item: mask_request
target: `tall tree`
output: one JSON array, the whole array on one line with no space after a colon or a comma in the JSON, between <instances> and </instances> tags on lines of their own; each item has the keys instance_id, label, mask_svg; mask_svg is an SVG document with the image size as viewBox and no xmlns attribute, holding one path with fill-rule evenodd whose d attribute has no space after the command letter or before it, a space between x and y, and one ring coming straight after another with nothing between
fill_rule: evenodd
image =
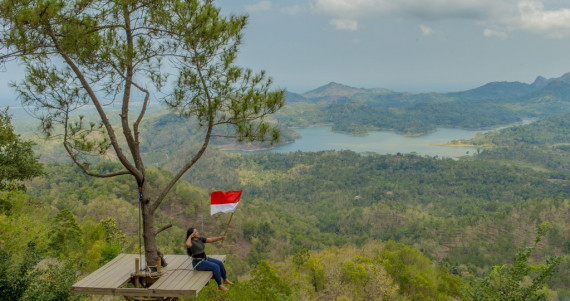
<instances>
[{"instance_id":1,"label":"tall tree","mask_svg":"<svg viewBox=\"0 0 570 301\"><path fill-rule=\"evenodd\" d=\"M33 143L29 141L22 140L20 136L15 133L11 121L11 117L8 113L8 108L0 112L0 190L8 190L13 189L24 190L25 187L22 181L29 180L42 174L42 166L32 149Z\"/></svg>"},{"instance_id":2,"label":"tall tree","mask_svg":"<svg viewBox=\"0 0 570 301\"><path fill-rule=\"evenodd\" d=\"M2 61L17 60L25 66L26 76L23 81L13 84L24 104L34 109L41 121L42 129L47 136L61 135L66 151L75 164L88 175L97 177L132 176L140 186L145 253L148 265L154 265L157 258L156 230L153 215L172 187L200 158L214 135L230 136L240 141L276 141L280 131L265 118L284 106L284 90L270 90L271 80L262 72L258 74L234 65L247 17L235 15L223 16L210 0L0 0ZM164 188L149 185L140 149L141 143L140 126L148 106L153 101L164 103L183 116L196 119L204 137L200 148L186 159L184 164ZM123 170L102 174L89 167L93 155L118 160L123 166ZM97 112L97 122L88 121L75 110L91 104ZM113 124L110 113L119 104L119 122ZM214 131L217 126L229 126L234 130L230 133Z\"/></svg>"}]
</instances>

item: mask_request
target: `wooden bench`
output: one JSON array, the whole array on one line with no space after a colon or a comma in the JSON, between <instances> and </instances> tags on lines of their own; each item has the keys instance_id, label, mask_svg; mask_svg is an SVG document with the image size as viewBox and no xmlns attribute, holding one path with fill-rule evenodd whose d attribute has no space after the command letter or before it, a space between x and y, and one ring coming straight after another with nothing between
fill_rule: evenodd
<instances>
[{"instance_id":1,"label":"wooden bench","mask_svg":"<svg viewBox=\"0 0 570 301\"><path fill-rule=\"evenodd\" d=\"M190 257L186 255L166 255L167 267L162 267L162 275L147 288L124 287L132 280L131 274L135 273L135 260L142 257L137 254L119 254L117 257L89 275L79 281L72 286L72 292L77 294L100 295L111 295L128 297L197 297L199 291L209 282L213 275L212 272L202 271L194 271L192 268ZM212 257L225 262L225 255L209 255ZM141 262L145 262L144 255Z\"/></svg>"}]
</instances>

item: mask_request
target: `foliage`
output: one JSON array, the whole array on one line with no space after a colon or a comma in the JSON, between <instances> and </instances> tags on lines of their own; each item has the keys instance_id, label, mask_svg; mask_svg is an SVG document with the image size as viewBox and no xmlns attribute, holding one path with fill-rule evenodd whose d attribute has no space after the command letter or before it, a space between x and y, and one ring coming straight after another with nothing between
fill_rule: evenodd
<instances>
[{"instance_id":1,"label":"foliage","mask_svg":"<svg viewBox=\"0 0 570 301\"><path fill-rule=\"evenodd\" d=\"M0 196L10 204L10 211L0 213L0 294L8 300L77 300L83 297L71 293L71 286L83 271L91 271L116 256L126 242L126 237L118 228L114 220L109 218L98 223L94 223L89 220L82 223L67 209L58 211L29 197L26 193L19 191L1 191Z\"/></svg>"},{"instance_id":2,"label":"foliage","mask_svg":"<svg viewBox=\"0 0 570 301\"><path fill-rule=\"evenodd\" d=\"M200 293L198 300L273 300L295 300L293 290L289 284L278 276L278 272L266 261L260 261L256 267L251 272L251 278L247 281L239 281L227 292L220 292L216 286L212 285L207 288L204 293Z\"/></svg>"},{"instance_id":3,"label":"foliage","mask_svg":"<svg viewBox=\"0 0 570 301\"><path fill-rule=\"evenodd\" d=\"M388 241L385 245L381 252L381 262L387 271L399 285L399 293L408 297L413 300L443 300L449 296L456 297L461 296L462 281L458 276L450 275L444 270L433 265L430 260L413 247L397 243L393 241Z\"/></svg>"},{"instance_id":4,"label":"foliage","mask_svg":"<svg viewBox=\"0 0 570 301\"><path fill-rule=\"evenodd\" d=\"M545 281L554 274L556 270L563 260L563 256L554 256L547 258L545 264L535 264L529 263L532 254L536 249L538 244L542 238L552 227L551 223L545 222L537 227L537 236L533 246L519 249L514 259L514 263L510 265L495 266L489 275L480 281L470 290L467 293L469 300L509 300L516 301L539 300L547 300L548 294L546 287Z\"/></svg>"},{"instance_id":5,"label":"foliage","mask_svg":"<svg viewBox=\"0 0 570 301\"><path fill-rule=\"evenodd\" d=\"M68 256L72 252L77 252L79 247L82 243L81 239L82 233L72 213L68 209L64 209L55 216L53 223L48 236L50 241L48 247L53 253L51 254L60 254L60 256Z\"/></svg>"},{"instance_id":6,"label":"foliage","mask_svg":"<svg viewBox=\"0 0 570 301\"><path fill-rule=\"evenodd\" d=\"M570 230L566 213L570 207L565 186L551 179L552 174L476 160L445 160L408 155L359 155L352 152L337 152L270 154L243 156L210 150L191 175L193 181L211 189L230 189L239 185L247 192L243 197L244 201L235 215L228 233L228 244L219 250L217 245L208 246L210 254L221 252L235 255L229 268L247 274L247 267L265 259L278 260L306 249L315 250L352 243L361 246L369 239L391 240L414 246L432 259L436 258L454 274L467 279L483 275L490 266L507 261L520 243L528 240L534 226L544 220L550 220L555 228L545 239L550 247L543 251L552 255L567 252ZM112 216L117 222L118 228L125 233L136 233L137 196L135 187L125 178L118 177L111 181L89 178L66 165L46 165L50 177L34 180L28 191L35 196L47 196L44 201L61 208L69 206L80 221L91 218L99 221ZM185 254L180 242L186 227L204 222L204 235L217 235L225 228L227 217L208 216L208 192L181 181L157 214L157 222L162 224L173 223L173 227L159 236L159 246L164 253ZM570 276L562 267L548 283L553 287L566 288ZM149 170L157 184L169 176L163 171ZM124 251L133 250L136 240L132 236ZM103 201L113 200L107 209L98 205ZM209 169L210 163L218 167ZM93 258L92 263L102 260ZM306 262L302 257L297 262Z\"/></svg>"},{"instance_id":7,"label":"foliage","mask_svg":"<svg viewBox=\"0 0 570 301\"><path fill-rule=\"evenodd\" d=\"M8 109L0 112L0 190L19 189L24 191L25 187L23 181L42 175L42 165L38 162L38 158L34 154L32 148L34 144L30 141L21 140L20 135L15 134L14 130L11 124L11 117L8 113ZM4 202L0 201L0 208L4 206Z\"/></svg>"},{"instance_id":8,"label":"foliage","mask_svg":"<svg viewBox=\"0 0 570 301\"><path fill-rule=\"evenodd\" d=\"M71 285L77 280L76 267L72 262L63 263L45 258L34 242L30 241L27 247L24 251L25 255L21 262L14 258L12 252L0 247L0 293L2 296L2 300L43 300L47 301L70 300L79 300L81 296L71 294Z\"/></svg>"},{"instance_id":9,"label":"foliage","mask_svg":"<svg viewBox=\"0 0 570 301\"><path fill-rule=\"evenodd\" d=\"M0 293L3 297L4 300L20 300L30 285L34 281L39 277L38 272L34 270L35 266L40 262L41 256L38 252L35 243L30 242L24 252L27 254L23 258L22 262L17 262L13 257L12 253L4 248L0 248Z\"/></svg>"},{"instance_id":10,"label":"foliage","mask_svg":"<svg viewBox=\"0 0 570 301\"><path fill-rule=\"evenodd\" d=\"M359 102L355 100L330 104L322 104L294 103L278 114L277 119L288 126L293 127L304 127L322 124L331 124L334 131L345 132L354 135L366 134L372 130L389 130L400 134L414 136L426 134L434 131L439 127L447 127L473 129L478 129L516 122L520 120L519 114L493 103L459 101L439 103L420 103L407 107L393 106L386 107L368 103Z\"/></svg>"},{"instance_id":11,"label":"foliage","mask_svg":"<svg viewBox=\"0 0 570 301\"><path fill-rule=\"evenodd\" d=\"M298 256L290 257L283 262L268 263L263 261L253 270L251 278L242 280L226 294L217 292L213 288L209 288L207 293L198 298L204 300L212 300L218 298L231 300L245 298L251 300L287 300L293 297L297 300L449 300L460 298L459 287L463 284L461 279L435 267L432 262L412 247L394 243L383 244L376 241L370 241L360 248L348 245L339 248L333 247L320 251L302 252L303 263L298 262ZM282 287L285 283L294 289L291 296L275 295L273 287ZM257 295L249 293L252 288L262 287L270 292ZM408 283L418 283L413 290L408 290ZM397 282L405 277L395 270L405 273L406 281ZM396 268L394 258L399 258ZM387 265L395 271L390 272ZM426 287L425 282L433 284ZM257 276L265 275L262 279Z\"/></svg>"},{"instance_id":12,"label":"foliage","mask_svg":"<svg viewBox=\"0 0 570 301\"><path fill-rule=\"evenodd\" d=\"M2 62L16 59L24 66L26 73L25 80L12 84L22 101L41 121L41 128L46 137L56 137L62 140L65 151L75 164L87 175L104 178L129 175L141 190L141 201L146 261L156 261L157 247L154 213L176 183L201 157L213 136L228 136L239 141L278 141L280 130L266 118L284 106L284 90L270 91L271 81L263 71L258 73L235 65L243 30L247 23L247 16L230 15L225 17L212 2L195 0L187 1L168 0L154 1L44 1L38 2L5 0L0 2L0 14L3 30L0 34ZM198 150L184 158L184 162L165 185L151 187L151 179L141 152L141 142L145 142L140 132L147 108L151 102L163 102L172 110L195 121L193 128L201 132L202 138ZM120 162L121 168L117 171L102 173L90 167L101 160ZM87 117L77 113L86 105L93 105L98 113ZM112 105L120 103L119 121L115 124L111 119L116 112Z\"/></svg>"},{"instance_id":13,"label":"foliage","mask_svg":"<svg viewBox=\"0 0 570 301\"><path fill-rule=\"evenodd\" d=\"M507 147L505 146L526 146L566 144L570 144L570 113L565 113L541 120L529 124L511 127L500 130L482 134L479 134L474 138L466 142L479 146L487 146L489 145Z\"/></svg>"},{"instance_id":14,"label":"foliage","mask_svg":"<svg viewBox=\"0 0 570 301\"><path fill-rule=\"evenodd\" d=\"M414 136L430 133L438 127L458 127L472 129L488 127L500 124L508 124L519 120L517 115L491 103L455 102L441 104L421 103L409 108L380 108L365 104L349 102L345 104L335 104L327 107L329 122L333 123L333 130L344 132L354 133L353 126L369 129L392 130L397 133Z\"/></svg>"}]
</instances>

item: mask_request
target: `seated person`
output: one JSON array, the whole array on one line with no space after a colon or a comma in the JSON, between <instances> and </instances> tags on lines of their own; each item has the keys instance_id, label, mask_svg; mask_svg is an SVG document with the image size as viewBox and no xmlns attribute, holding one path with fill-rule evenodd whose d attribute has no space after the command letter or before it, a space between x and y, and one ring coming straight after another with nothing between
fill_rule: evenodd
<instances>
[{"instance_id":1,"label":"seated person","mask_svg":"<svg viewBox=\"0 0 570 301\"><path fill-rule=\"evenodd\" d=\"M222 283L233 285L233 283L227 279L226 271L223 262L213 258L207 257L205 251L205 243L209 243L224 240L225 236L210 238L201 238L197 229L191 227L187 231L186 247L188 255L192 257L192 265L195 270L202 271L213 271L214 278L217 283L220 290L225 291L229 290Z\"/></svg>"}]
</instances>

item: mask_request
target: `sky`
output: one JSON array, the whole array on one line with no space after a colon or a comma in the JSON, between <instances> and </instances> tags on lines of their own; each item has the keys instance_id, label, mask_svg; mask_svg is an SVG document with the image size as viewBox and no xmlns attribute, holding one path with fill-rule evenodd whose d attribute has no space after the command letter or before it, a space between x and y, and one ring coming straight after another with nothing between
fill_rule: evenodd
<instances>
[{"instance_id":1,"label":"sky","mask_svg":"<svg viewBox=\"0 0 570 301\"><path fill-rule=\"evenodd\" d=\"M466 90L494 81L517 81L532 83L539 74L547 78L558 77L570 71L570 1L481 0L337 0L249 1L222 0L214 2L227 14L249 14L249 24L244 33L244 40L238 59L238 64L257 70L266 70L277 86L300 94L331 82L336 82L355 87L387 89L410 92L445 92Z\"/></svg>"},{"instance_id":2,"label":"sky","mask_svg":"<svg viewBox=\"0 0 570 301\"><path fill-rule=\"evenodd\" d=\"M331 82L362 88L384 88L402 92L446 92L467 90L494 81L519 81L531 84L538 75L548 78L558 77L570 71L570 1L552 0L535 1L531 0L293 0L287 1L265 0L218 0L213 3L220 7L223 14L247 14L249 19L237 63L257 71L264 70L274 79L274 86L298 93L303 93ZM0 99L13 99L14 91L8 87L8 82L22 75L16 68L9 68L8 72L0 72Z\"/></svg>"}]
</instances>

